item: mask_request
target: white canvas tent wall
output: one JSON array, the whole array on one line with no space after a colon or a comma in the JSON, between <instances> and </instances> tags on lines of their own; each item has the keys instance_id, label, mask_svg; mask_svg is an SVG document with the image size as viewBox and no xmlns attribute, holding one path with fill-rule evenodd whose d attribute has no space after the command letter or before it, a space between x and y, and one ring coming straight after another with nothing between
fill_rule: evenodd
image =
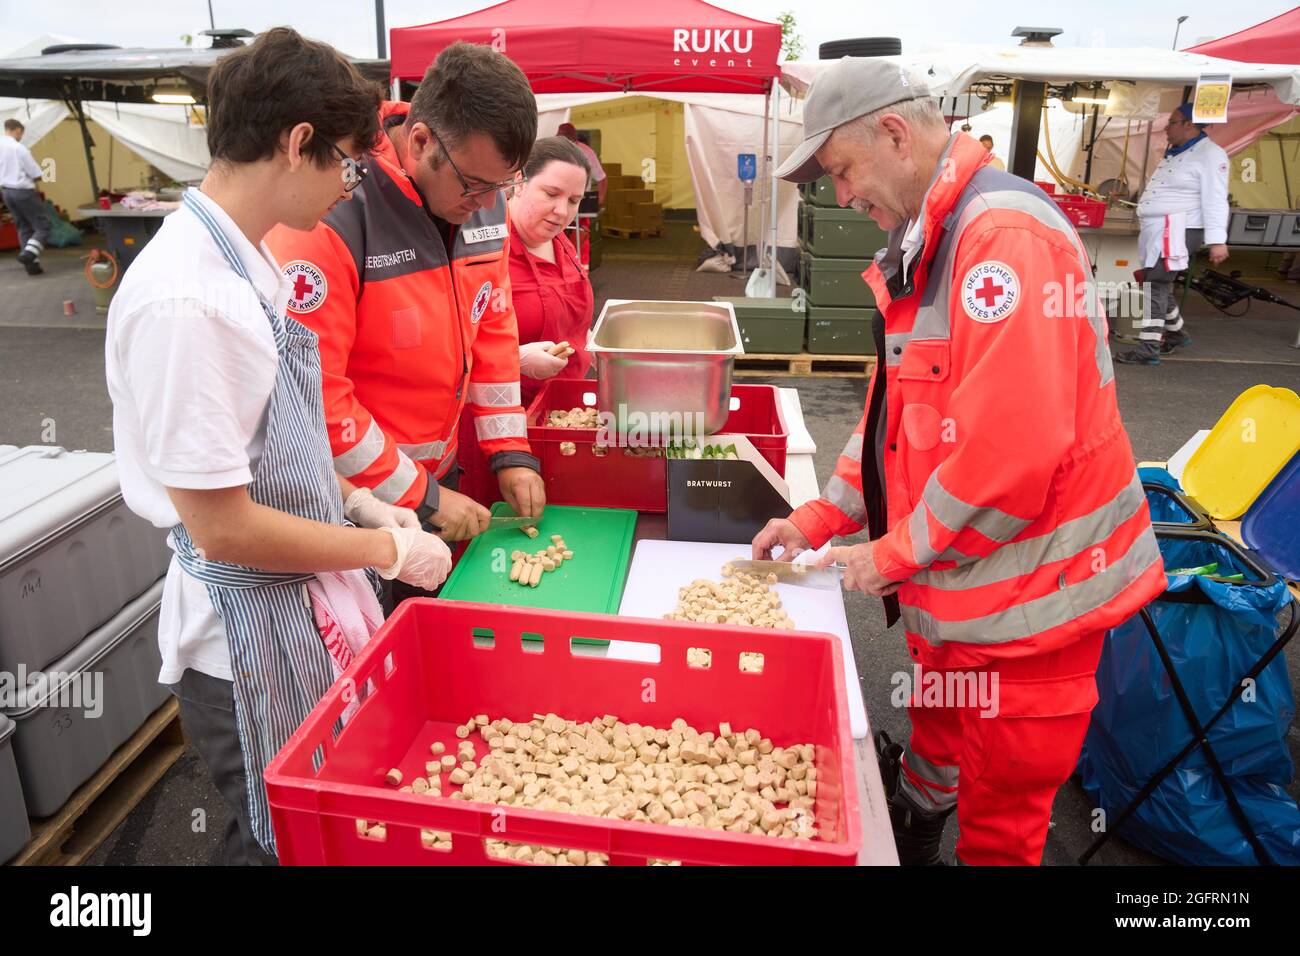
<instances>
[{"instance_id":1,"label":"white canvas tent wall","mask_svg":"<svg viewBox=\"0 0 1300 956\"><path fill-rule=\"evenodd\" d=\"M682 103L684 109L687 159L690 169L701 236L709 246L723 245L739 248L743 242L743 187L737 176L736 155L742 152L762 153L764 126L764 98L757 95L714 93L687 94L640 92L636 95ZM560 124L568 120L571 109L622 97L617 93L587 94L538 94L539 136L554 135ZM777 248L791 250L797 245L797 189L783 182L777 190ZM781 156L788 154L802 138L802 107L783 99L779 120ZM757 195L761 184L755 184L755 206L751 208L749 241L752 246L759 242Z\"/></svg>"}]
</instances>

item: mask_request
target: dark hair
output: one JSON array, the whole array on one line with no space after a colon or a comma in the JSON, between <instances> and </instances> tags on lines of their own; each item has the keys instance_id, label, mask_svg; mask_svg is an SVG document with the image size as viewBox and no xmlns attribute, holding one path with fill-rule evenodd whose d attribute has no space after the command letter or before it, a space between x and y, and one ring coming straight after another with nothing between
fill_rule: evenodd
<instances>
[{"instance_id":1,"label":"dark hair","mask_svg":"<svg viewBox=\"0 0 1300 956\"><path fill-rule=\"evenodd\" d=\"M378 136L379 87L364 78L344 56L328 44L305 39L292 28L276 27L258 35L253 42L222 57L210 71L207 82L207 141L212 160L247 164L274 156L282 134L300 123L311 123L315 133L303 149L314 162L322 166L335 160L332 145L351 136L358 149L371 149Z\"/></svg>"},{"instance_id":2,"label":"dark hair","mask_svg":"<svg viewBox=\"0 0 1300 956\"><path fill-rule=\"evenodd\" d=\"M515 170L523 166L536 139L537 127L536 99L522 71L508 58L486 46L459 41L444 49L426 73L411 101L407 123L422 122L434 130L449 148L462 142L472 133L480 132L488 134L501 155Z\"/></svg>"},{"instance_id":3,"label":"dark hair","mask_svg":"<svg viewBox=\"0 0 1300 956\"><path fill-rule=\"evenodd\" d=\"M17 130L25 130L24 124L15 119L11 118L4 121L4 128L6 132L11 132Z\"/></svg>"},{"instance_id":4,"label":"dark hair","mask_svg":"<svg viewBox=\"0 0 1300 956\"><path fill-rule=\"evenodd\" d=\"M537 175L549 164L556 161L568 163L580 167L589 178L591 174L590 164L586 157L574 142L561 136L543 138L536 141L523 168L525 176L530 177Z\"/></svg>"},{"instance_id":5,"label":"dark hair","mask_svg":"<svg viewBox=\"0 0 1300 956\"><path fill-rule=\"evenodd\" d=\"M979 136L979 140L982 144L982 142L987 141L991 145L994 141L992 136L987 134Z\"/></svg>"}]
</instances>

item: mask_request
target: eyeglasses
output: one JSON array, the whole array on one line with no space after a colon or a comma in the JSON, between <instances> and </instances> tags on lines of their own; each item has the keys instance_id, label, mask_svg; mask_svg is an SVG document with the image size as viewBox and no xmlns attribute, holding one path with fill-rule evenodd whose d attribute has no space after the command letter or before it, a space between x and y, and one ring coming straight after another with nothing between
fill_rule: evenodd
<instances>
[{"instance_id":1,"label":"eyeglasses","mask_svg":"<svg viewBox=\"0 0 1300 956\"><path fill-rule=\"evenodd\" d=\"M473 198L488 194L497 192L508 187L521 185L527 181L527 177L515 177L490 185L472 188L453 160L449 151L435 130L429 127L430 132L438 144L462 187L461 198Z\"/></svg>"},{"instance_id":2,"label":"eyeglasses","mask_svg":"<svg viewBox=\"0 0 1300 956\"><path fill-rule=\"evenodd\" d=\"M331 148L341 160L342 170L341 174L345 191L350 192L357 188L369 173L369 168L360 161L349 156L340 149L336 144L330 143Z\"/></svg>"}]
</instances>

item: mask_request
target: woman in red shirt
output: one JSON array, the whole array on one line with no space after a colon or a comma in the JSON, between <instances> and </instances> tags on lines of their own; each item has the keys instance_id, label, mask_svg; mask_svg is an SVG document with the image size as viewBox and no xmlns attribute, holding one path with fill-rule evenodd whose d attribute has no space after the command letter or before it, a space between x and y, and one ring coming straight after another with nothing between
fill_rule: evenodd
<instances>
[{"instance_id":1,"label":"woman in red shirt","mask_svg":"<svg viewBox=\"0 0 1300 956\"><path fill-rule=\"evenodd\" d=\"M537 139L523 171L525 182L516 188L508 204L510 280L519 333L522 403L526 409L549 377L584 378L592 362L585 346L592 319L594 296L587 274L573 245L563 231L574 221L590 175L588 162L576 145L562 136ZM473 442L461 445L461 491L489 507L499 496L485 461ZM474 427L462 415L462 429ZM572 354L555 347L566 342Z\"/></svg>"}]
</instances>

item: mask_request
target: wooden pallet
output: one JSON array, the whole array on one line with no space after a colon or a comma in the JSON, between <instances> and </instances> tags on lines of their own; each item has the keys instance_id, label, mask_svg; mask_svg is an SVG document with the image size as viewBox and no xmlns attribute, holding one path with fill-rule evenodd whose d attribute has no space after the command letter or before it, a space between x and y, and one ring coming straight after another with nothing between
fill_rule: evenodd
<instances>
[{"instance_id":1,"label":"wooden pallet","mask_svg":"<svg viewBox=\"0 0 1300 956\"><path fill-rule=\"evenodd\" d=\"M614 238L625 239L631 239L655 237L662 236L663 229L645 230L629 230L606 225L601 227L604 235Z\"/></svg>"},{"instance_id":2,"label":"wooden pallet","mask_svg":"<svg viewBox=\"0 0 1300 956\"><path fill-rule=\"evenodd\" d=\"M767 376L784 377L864 377L870 375L875 365L875 356L816 354L782 354L748 353L735 359L735 375L743 377Z\"/></svg>"},{"instance_id":3,"label":"wooden pallet","mask_svg":"<svg viewBox=\"0 0 1300 956\"><path fill-rule=\"evenodd\" d=\"M72 795L59 812L48 818L31 821L32 836L26 848L8 863L12 866L75 866L85 862L184 752L186 744L180 721L178 701L173 696L154 713L130 739L116 750L102 768Z\"/></svg>"}]
</instances>

